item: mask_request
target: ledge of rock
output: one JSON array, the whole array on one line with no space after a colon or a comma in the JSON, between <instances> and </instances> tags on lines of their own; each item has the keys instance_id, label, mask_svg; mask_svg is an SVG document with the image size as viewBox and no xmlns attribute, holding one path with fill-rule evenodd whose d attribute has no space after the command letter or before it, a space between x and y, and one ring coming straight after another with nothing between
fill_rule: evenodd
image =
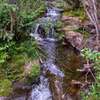
<instances>
[{"instance_id":1,"label":"ledge of rock","mask_svg":"<svg viewBox=\"0 0 100 100\"><path fill-rule=\"evenodd\" d=\"M63 15L62 19L61 19L64 24L64 28L63 26L62 31L64 31L66 34L66 32L78 29L82 26L81 21L80 19L76 17L64 16Z\"/></svg>"},{"instance_id":2,"label":"ledge of rock","mask_svg":"<svg viewBox=\"0 0 100 100\"><path fill-rule=\"evenodd\" d=\"M69 32L65 34L65 42L66 40L70 43L71 43L72 46L79 50L83 49L82 48L83 41L83 37L82 34L78 33L80 32L69 31Z\"/></svg>"}]
</instances>

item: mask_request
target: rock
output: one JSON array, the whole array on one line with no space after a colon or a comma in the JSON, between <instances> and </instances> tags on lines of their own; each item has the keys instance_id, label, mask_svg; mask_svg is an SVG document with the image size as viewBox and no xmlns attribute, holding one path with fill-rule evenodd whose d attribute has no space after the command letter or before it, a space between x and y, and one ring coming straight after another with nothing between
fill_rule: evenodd
<instances>
[{"instance_id":1,"label":"rock","mask_svg":"<svg viewBox=\"0 0 100 100\"><path fill-rule=\"evenodd\" d=\"M67 42L70 42L72 46L80 50L81 49L82 49L83 40L83 36L78 32L70 31L69 32L65 34L65 39L69 41Z\"/></svg>"},{"instance_id":2,"label":"rock","mask_svg":"<svg viewBox=\"0 0 100 100\"><path fill-rule=\"evenodd\" d=\"M19 90L26 91L30 91L31 90L31 86L26 84L22 82L17 82L13 84L13 89L14 91Z\"/></svg>"},{"instance_id":3,"label":"rock","mask_svg":"<svg viewBox=\"0 0 100 100\"><path fill-rule=\"evenodd\" d=\"M50 3L49 4L55 7L62 8L65 10L73 9L74 8L78 8L80 5L80 1L78 0L46 0Z\"/></svg>"},{"instance_id":4,"label":"rock","mask_svg":"<svg viewBox=\"0 0 100 100\"><path fill-rule=\"evenodd\" d=\"M13 91L11 95L6 99L9 100L27 100L27 98L28 98L31 91L32 87L22 82L15 82L13 85ZM0 100L1 100L1 99L0 98Z\"/></svg>"},{"instance_id":5,"label":"rock","mask_svg":"<svg viewBox=\"0 0 100 100\"><path fill-rule=\"evenodd\" d=\"M7 98L8 97L0 96L0 100L6 100Z\"/></svg>"},{"instance_id":6,"label":"rock","mask_svg":"<svg viewBox=\"0 0 100 100\"><path fill-rule=\"evenodd\" d=\"M20 96L22 97L11 98L14 100L26 100L28 99L24 96Z\"/></svg>"},{"instance_id":7,"label":"rock","mask_svg":"<svg viewBox=\"0 0 100 100\"><path fill-rule=\"evenodd\" d=\"M69 31L75 30L80 28L82 25L81 24L81 20L80 22L79 18L75 17L63 16L61 20L63 21L64 25L65 26L61 29L66 33Z\"/></svg>"}]
</instances>

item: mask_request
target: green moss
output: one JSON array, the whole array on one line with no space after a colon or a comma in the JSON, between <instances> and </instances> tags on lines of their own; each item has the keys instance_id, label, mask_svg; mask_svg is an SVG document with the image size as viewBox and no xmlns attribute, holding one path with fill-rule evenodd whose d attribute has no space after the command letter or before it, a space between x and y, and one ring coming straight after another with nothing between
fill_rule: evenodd
<instances>
[{"instance_id":1,"label":"green moss","mask_svg":"<svg viewBox=\"0 0 100 100\"><path fill-rule=\"evenodd\" d=\"M40 67L37 63L37 65L33 65L31 71L30 76L34 78L35 77L39 76L40 74Z\"/></svg>"},{"instance_id":2,"label":"green moss","mask_svg":"<svg viewBox=\"0 0 100 100\"><path fill-rule=\"evenodd\" d=\"M39 76L40 74L40 65L38 64L34 64L32 67L31 71L30 72L26 77L26 81L25 79L26 83L28 83L29 84L36 80Z\"/></svg>"},{"instance_id":3,"label":"green moss","mask_svg":"<svg viewBox=\"0 0 100 100\"><path fill-rule=\"evenodd\" d=\"M12 85L11 81L7 80L9 79L3 79L5 80L0 80L0 96L9 96L9 95L12 91Z\"/></svg>"},{"instance_id":4,"label":"green moss","mask_svg":"<svg viewBox=\"0 0 100 100\"><path fill-rule=\"evenodd\" d=\"M80 33L85 37L83 38L88 38L90 34L89 33L87 30L82 27L83 28L80 28L73 31L75 31Z\"/></svg>"},{"instance_id":5,"label":"green moss","mask_svg":"<svg viewBox=\"0 0 100 100\"><path fill-rule=\"evenodd\" d=\"M85 21L83 20L87 19L84 9L85 8L80 8L72 10L71 10L64 12L64 15L69 16L75 17L79 17L81 19L79 20Z\"/></svg>"}]
</instances>

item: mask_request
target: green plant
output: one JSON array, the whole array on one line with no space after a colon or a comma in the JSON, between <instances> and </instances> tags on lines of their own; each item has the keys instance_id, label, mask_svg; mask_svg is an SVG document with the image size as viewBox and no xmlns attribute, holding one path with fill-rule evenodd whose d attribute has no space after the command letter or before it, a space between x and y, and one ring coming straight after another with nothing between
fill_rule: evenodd
<instances>
[{"instance_id":1,"label":"green plant","mask_svg":"<svg viewBox=\"0 0 100 100\"><path fill-rule=\"evenodd\" d=\"M37 59L39 56L39 52L38 47L35 41L27 40L25 41L18 46L17 46L16 50L18 53L27 54L28 57L32 59Z\"/></svg>"},{"instance_id":2,"label":"green plant","mask_svg":"<svg viewBox=\"0 0 100 100\"><path fill-rule=\"evenodd\" d=\"M0 64L4 63L5 62L6 62L7 57L8 59L8 53L5 51L13 45L13 43L12 42L8 43L1 44L3 43L3 41L0 45Z\"/></svg>"},{"instance_id":3,"label":"green plant","mask_svg":"<svg viewBox=\"0 0 100 100\"><path fill-rule=\"evenodd\" d=\"M95 73L96 77L95 75L96 82L91 85L93 86L91 86L89 94L85 97L84 96L84 100L91 100L91 98L95 98L92 100L98 100L98 99L100 96L100 52L94 51L89 50L91 49L85 48L82 50L82 56L87 60L89 60L93 62L93 66L95 70L96 75Z\"/></svg>"},{"instance_id":4,"label":"green plant","mask_svg":"<svg viewBox=\"0 0 100 100\"><path fill-rule=\"evenodd\" d=\"M12 81L20 81L24 79L25 78L24 71L25 64L31 61L36 60L38 59L39 53L37 45L35 41L31 40L30 41L29 34L30 30L33 25L35 20L41 15L44 13L45 9L45 5L44 0L16 0L16 4L11 4L10 5L9 0L0 0L0 96L8 96L9 94L12 90ZM38 67L35 68L33 72L30 76L38 77L39 71ZM19 41L16 41L17 40ZM32 81L32 78L31 79Z\"/></svg>"},{"instance_id":5,"label":"green plant","mask_svg":"<svg viewBox=\"0 0 100 100\"><path fill-rule=\"evenodd\" d=\"M30 75L31 77L36 78L38 75L39 77L40 71L40 67L37 63L37 65L33 65L32 68Z\"/></svg>"},{"instance_id":6,"label":"green plant","mask_svg":"<svg viewBox=\"0 0 100 100\"><path fill-rule=\"evenodd\" d=\"M34 22L34 20L36 20L39 16L43 14L45 10L45 5L44 0L26 0L28 1L24 0L16 0L16 4L12 4L7 1L9 0L4 0L0 1L0 38L1 38L5 39L4 38L8 39L8 40L13 38L13 37L18 40L19 39L24 39L24 37L27 37L29 32L30 32L32 26Z\"/></svg>"},{"instance_id":7,"label":"green plant","mask_svg":"<svg viewBox=\"0 0 100 100\"><path fill-rule=\"evenodd\" d=\"M95 62L93 63L97 65L96 67L98 67L100 63L100 52L95 51L91 51L91 49L85 48L82 50L81 49L82 55L85 59L93 60L91 61Z\"/></svg>"}]
</instances>

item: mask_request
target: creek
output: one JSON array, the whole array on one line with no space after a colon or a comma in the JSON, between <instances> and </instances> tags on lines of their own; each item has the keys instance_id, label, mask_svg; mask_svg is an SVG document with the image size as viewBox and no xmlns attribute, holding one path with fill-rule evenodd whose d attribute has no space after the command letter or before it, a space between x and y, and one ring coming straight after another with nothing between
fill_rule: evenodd
<instances>
[{"instance_id":1,"label":"creek","mask_svg":"<svg viewBox=\"0 0 100 100\"><path fill-rule=\"evenodd\" d=\"M45 56L40 57L40 62L41 72L40 79L40 83L33 88L31 94L31 99L34 100L80 100L80 87L77 85L73 84L73 81L79 81L84 82L84 76L79 72L76 70L82 68L82 59L78 50L74 47L68 42L66 40L66 42L62 39L58 39L55 35L56 33L54 29L54 25L53 25L60 17L60 12L62 11L56 8L48 8L47 11L45 19L50 19L52 24L48 34L42 34L42 25L38 23L34 32L32 33L31 34L32 38L33 36L37 42L38 43L42 53Z\"/></svg>"}]
</instances>

